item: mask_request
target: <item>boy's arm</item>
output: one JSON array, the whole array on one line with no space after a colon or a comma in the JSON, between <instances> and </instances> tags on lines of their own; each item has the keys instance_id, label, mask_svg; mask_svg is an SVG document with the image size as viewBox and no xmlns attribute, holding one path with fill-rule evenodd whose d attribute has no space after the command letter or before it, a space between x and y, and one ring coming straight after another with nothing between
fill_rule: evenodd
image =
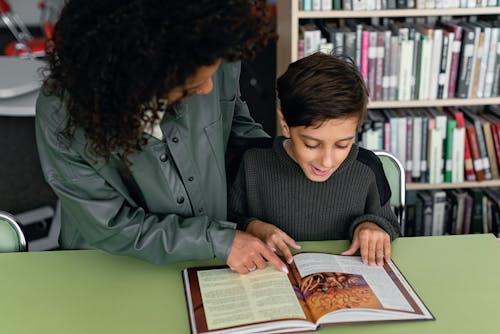
<instances>
[{"instance_id":1,"label":"boy's arm","mask_svg":"<svg viewBox=\"0 0 500 334\"><path fill-rule=\"evenodd\" d=\"M366 203L365 214L355 219L351 224L349 232L350 237L353 237L355 229L360 223L367 222L371 222L376 224L386 232L387 232L392 240L393 240L400 236L401 230L397 218L392 209L390 203L390 196L381 196L380 191L381 191L375 182L370 184ZM385 202L381 204L381 198L388 198ZM386 178L384 181L387 182Z\"/></svg>"}]
</instances>

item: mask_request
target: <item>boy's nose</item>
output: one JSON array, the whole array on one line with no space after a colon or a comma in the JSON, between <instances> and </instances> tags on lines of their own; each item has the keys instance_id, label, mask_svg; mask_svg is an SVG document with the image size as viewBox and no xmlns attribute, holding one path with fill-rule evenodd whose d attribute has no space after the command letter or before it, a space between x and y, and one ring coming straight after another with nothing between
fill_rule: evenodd
<instances>
[{"instance_id":1,"label":"boy's nose","mask_svg":"<svg viewBox=\"0 0 500 334\"><path fill-rule=\"evenodd\" d=\"M322 161L321 159L322 167L328 168L332 168L334 164L334 157L332 153L330 152L324 152L322 156Z\"/></svg>"}]
</instances>

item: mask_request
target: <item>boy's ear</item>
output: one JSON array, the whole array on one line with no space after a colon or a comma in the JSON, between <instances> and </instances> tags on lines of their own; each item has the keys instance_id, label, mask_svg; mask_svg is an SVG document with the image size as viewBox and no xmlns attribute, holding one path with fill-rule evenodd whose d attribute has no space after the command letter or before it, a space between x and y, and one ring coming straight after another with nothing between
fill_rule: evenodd
<instances>
[{"instance_id":1,"label":"boy's ear","mask_svg":"<svg viewBox=\"0 0 500 334\"><path fill-rule=\"evenodd\" d=\"M283 135L284 136L289 138L290 136L290 131L288 126L286 122L282 113L281 109L278 108L277 112L280 129Z\"/></svg>"}]
</instances>

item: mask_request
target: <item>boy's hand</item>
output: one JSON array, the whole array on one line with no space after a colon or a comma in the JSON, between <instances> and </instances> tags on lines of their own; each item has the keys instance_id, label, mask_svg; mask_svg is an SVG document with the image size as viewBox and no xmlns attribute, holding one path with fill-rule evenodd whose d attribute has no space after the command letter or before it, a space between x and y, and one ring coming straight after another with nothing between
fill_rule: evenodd
<instances>
[{"instance_id":1,"label":"boy's hand","mask_svg":"<svg viewBox=\"0 0 500 334\"><path fill-rule=\"evenodd\" d=\"M291 253L288 247L291 247L297 250L301 248L293 239L280 229L273 225L259 220L256 220L251 222L248 226L246 231L251 234L255 236L261 240L274 252L284 257L287 263L291 263L293 260Z\"/></svg>"},{"instance_id":2,"label":"boy's hand","mask_svg":"<svg viewBox=\"0 0 500 334\"><path fill-rule=\"evenodd\" d=\"M231 269L241 274L246 274L257 269L264 269L267 265L266 260L275 266L279 270L288 274L288 270L286 266L275 253L270 250L262 241L246 232L236 231L235 237L228 257L226 263Z\"/></svg>"},{"instance_id":3,"label":"boy's hand","mask_svg":"<svg viewBox=\"0 0 500 334\"><path fill-rule=\"evenodd\" d=\"M390 259L391 253L390 237L387 232L386 232L376 224L369 222L365 222L358 225L355 230L351 246L345 251L340 254L343 255L354 255L359 248L362 261L365 264L382 266L384 263L384 258L387 263Z\"/></svg>"}]
</instances>

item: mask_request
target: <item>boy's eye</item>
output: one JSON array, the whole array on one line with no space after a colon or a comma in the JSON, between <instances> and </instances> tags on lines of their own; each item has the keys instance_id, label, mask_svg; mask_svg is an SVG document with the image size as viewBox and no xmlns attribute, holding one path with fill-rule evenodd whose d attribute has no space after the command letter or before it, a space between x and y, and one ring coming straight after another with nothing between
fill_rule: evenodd
<instances>
[{"instance_id":1,"label":"boy's eye","mask_svg":"<svg viewBox=\"0 0 500 334\"><path fill-rule=\"evenodd\" d=\"M337 145L336 144L337 148L342 149L344 149L348 148L348 145Z\"/></svg>"},{"instance_id":2,"label":"boy's eye","mask_svg":"<svg viewBox=\"0 0 500 334\"><path fill-rule=\"evenodd\" d=\"M313 145L311 145L304 143L305 146L310 149L314 149L319 147L319 144Z\"/></svg>"}]
</instances>

